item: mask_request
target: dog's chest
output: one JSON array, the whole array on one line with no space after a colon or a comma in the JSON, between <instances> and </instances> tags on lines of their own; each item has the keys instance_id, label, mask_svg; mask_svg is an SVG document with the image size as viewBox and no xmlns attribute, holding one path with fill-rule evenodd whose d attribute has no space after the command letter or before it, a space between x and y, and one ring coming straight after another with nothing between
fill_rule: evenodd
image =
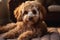
<instances>
[{"instance_id":1,"label":"dog's chest","mask_svg":"<svg viewBox=\"0 0 60 40\"><path fill-rule=\"evenodd\" d=\"M24 30L27 31L33 31L34 33L34 37L35 35L38 36L42 36L40 35L42 32L40 27L29 26L25 26Z\"/></svg>"}]
</instances>

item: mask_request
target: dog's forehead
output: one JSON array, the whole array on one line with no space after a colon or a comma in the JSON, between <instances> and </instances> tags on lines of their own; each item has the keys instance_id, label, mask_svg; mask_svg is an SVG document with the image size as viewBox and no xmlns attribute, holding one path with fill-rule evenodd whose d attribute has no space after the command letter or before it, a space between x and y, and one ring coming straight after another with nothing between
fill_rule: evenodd
<instances>
[{"instance_id":1,"label":"dog's forehead","mask_svg":"<svg viewBox=\"0 0 60 40\"><path fill-rule=\"evenodd\" d=\"M26 1L24 4L24 9L28 9L31 8L32 9L33 7L37 7L35 8L39 7L40 3L39 3L35 1Z\"/></svg>"},{"instance_id":2,"label":"dog's forehead","mask_svg":"<svg viewBox=\"0 0 60 40\"><path fill-rule=\"evenodd\" d=\"M39 7L35 5L28 5L23 8L24 11L28 11L37 10Z\"/></svg>"},{"instance_id":3,"label":"dog's forehead","mask_svg":"<svg viewBox=\"0 0 60 40\"><path fill-rule=\"evenodd\" d=\"M33 1L26 1L24 4L23 8L22 9L22 13L24 13L24 11L29 11L34 9L35 10L39 9L39 7L40 3Z\"/></svg>"}]
</instances>

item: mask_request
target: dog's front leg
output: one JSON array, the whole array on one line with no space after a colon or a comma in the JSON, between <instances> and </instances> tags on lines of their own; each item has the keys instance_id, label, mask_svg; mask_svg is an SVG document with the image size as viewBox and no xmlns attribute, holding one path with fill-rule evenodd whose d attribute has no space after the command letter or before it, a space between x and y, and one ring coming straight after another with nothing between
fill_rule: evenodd
<instances>
[{"instance_id":1,"label":"dog's front leg","mask_svg":"<svg viewBox=\"0 0 60 40\"><path fill-rule=\"evenodd\" d=\"M16 24L14 23L9 23L9 24L2 26L0 26L0 33L3 33L8 31L16 27Z\"/></svg>"},{"instance_id":2,"label":"dog's front leg","mask_svg":"<svg viewBox=\"0 0 60 40\"><path fill-rule=\"evenodd\" d=\"M20 26L17 26L17 27L5 33L0 37L5 38L15 38L15 36L17 36L20 32L21 31L22 31ZM19 32L19 30L20 30L20 31Z\"/></svg>"},{"instance_id":3,"label":"dog's front leg","mask_svg":"<svg viewBox=\"0 0 60 40\"><path fill-rule=\"evenodd\" d=\"M30 40L33 36L34 32L32 31L28 31L24 32L19 36L17 40Z\"/></svg>"}]
</instances>

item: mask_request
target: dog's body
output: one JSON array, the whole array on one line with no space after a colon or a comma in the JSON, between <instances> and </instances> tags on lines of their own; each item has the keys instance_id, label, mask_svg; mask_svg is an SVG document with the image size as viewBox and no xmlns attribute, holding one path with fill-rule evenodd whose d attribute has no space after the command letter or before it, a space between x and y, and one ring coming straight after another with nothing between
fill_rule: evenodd
<instances>
[{"instance_id":1,"label":"dog's body","mask_svg":"<svg viewBox=\"0 0 60 40\"><path fill-rule=\"evenodd\" d=\"M44 7L39 3L35 1L28 1L24 3L21 3L23 4L19 6L15 9L14 14L17 20L16 27L13 29L7 32L2 35L3 38L13 38L19 36L17 40L26 40L36 37L40 37L45 34L47 33L47 27L46 29L47 26L44 21L46 11Z\"/></svg>"},{"instance_id":2,"label":"dog's body","mask_svg":"<svg viewBox=\"0 0 60 40\"><path fill-rule=\"evenodd\" d=\"M38 24L38 26L36 25L30 25L30 27L28 23L27 25L22 22L18 22L16 23L17 25L18 26L8 32L4 33L2 36L4 38L13 38L20 35L20 36L22 39L21 40L25 38L25 37L29 38L37 37L41 37L42 35L46 34L47 30L46 28L46 24L43 22ZM19 40L21 39L19 38L18 38ZM39 26L40 25L42 26ZM43 31L43 29L44 29L44 30ZM26 34L25 35L25 33L26 33ZM29 33L30 33L30 34L29 35ZM29 37L27 37L27 36L28 36Z\"/></svg>"}]
</instances>

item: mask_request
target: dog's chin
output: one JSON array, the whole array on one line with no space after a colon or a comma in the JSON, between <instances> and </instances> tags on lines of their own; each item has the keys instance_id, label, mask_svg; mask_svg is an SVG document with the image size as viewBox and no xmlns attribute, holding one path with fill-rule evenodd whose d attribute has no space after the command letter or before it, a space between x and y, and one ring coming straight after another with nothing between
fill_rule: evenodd
<instances>
[{"instance_id":1,"label":"dog's chin","mask_svg":"<svg viewBox=\"0 0 60 40\"><path fill-rule=\"evenodd\" d=\"M28 21L27 24L34 24L34 22L30 21Z\"/></svg>"},{"instance_id":2,"label":"dog's chin","mask_svg":"<svg viewBox=\"0 0 60 40\"><path fill-rule=\"evenodd\" d=\"M27 24L33 24L37 23L37 19L36 21L34 20L25 20L24 22Z\"/></svg>"}]
</instances>

